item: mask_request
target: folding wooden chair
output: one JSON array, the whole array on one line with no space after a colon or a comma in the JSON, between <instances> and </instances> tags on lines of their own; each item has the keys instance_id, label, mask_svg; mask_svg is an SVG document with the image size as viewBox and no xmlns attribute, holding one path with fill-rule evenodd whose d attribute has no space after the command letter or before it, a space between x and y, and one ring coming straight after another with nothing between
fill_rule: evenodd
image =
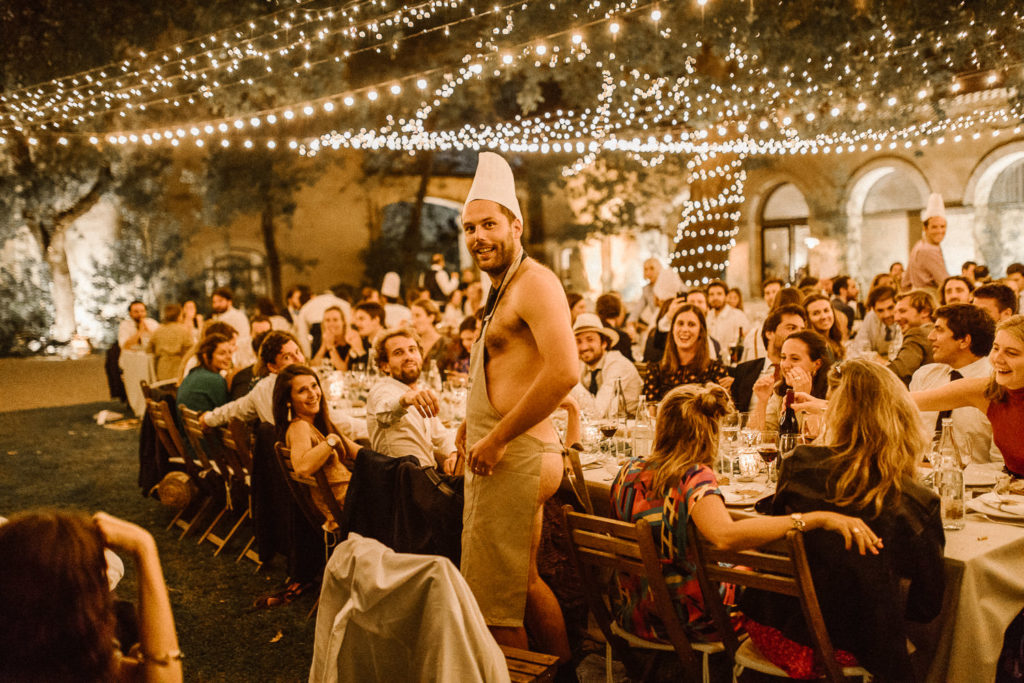
<instances>
[{"instance_id":1,"label":"folding wooden chair","mask_svg":"<svg viewBox=\"0 0 1024 683\"><path fill-rule=\"evenodd\" d=\"M229 538L243 522L252 519L252 492L251 488L252 466L252 451L250 430L248 424L236 418L232 418L225 429L221 430L221 445L233 462L237 471L241 474L241 478L236 481L236 488L240 488L244 492L246 507L242 516L229 534ZM238 563L243 559L250 559L256 566L256 572L262 567L262 563L257 552L252 549L255 539L255 531L249 537L242 551L234 562Z\"/></svg>"},{"instance_id":2,"label":"folding wooden chair","mask_svg":"<svg viewBox=\"0 0 1024 683\"><path fill-rule=\"evenodd\" d=\"M785 539L753 550L739 551L720 550L705 540L691 521L689 528L698 579L708 608L720 630L729 621L715 584L726 583L763 590L790 596L799 600L811 637L816 659L824 670L826 679L835 683L843 683L847 677L860 677L866 681L871 680L871 674L861 667L842 667L836 660L812 580L801 532L794 530L788 532ZM782 678L789 678L785 671L768 661L756 648L749 638L736 647L735 641L725 643L734 661L733 682L747 668Z\"/></svg>"},{"instance_id":3,"label":"folding wooden chair","mask_svg":"<svg viewBox=\"0 0 1024 683\"><path fill-rule=\"evenodd\" d=\"M209 466L208 462L198 464L186 448L173 418L170 406L166 402L147 399L147 412L160 442L169 454L169 462L181 464L191 480L195 483L202 501L192 518L186 521L184 517L187 510L194 506L195 502L179 510L168 526L168 530L177 525L183 529L179 539L184 537L194 526L212 502L209 487L203 475Z\"/></svg>"},{"instance_id":4,"label":"folding wooden chair","mask_svg":"<svg viewBox=\"0 0 1024 683\"><path fill-rule=\"evenodd\" d=\"M608 681L612 681L612 652L624 662L632 679L645 680L654 668L657 658L653 658L642 673L638 661L630 648L639 648L661 653L674 653L686 673L687 680L709 681L708 661L710 654L725 651L723 642L693 642L688 639L677 614L662 573L662 564L648 524L644 519L633 524L574 512L571 506L563 506L566 528L570 536L570 557L580 576L588 605L606 640L606 673ZM644 639L623 629L611 615L617 592L612 572L646 579L654 599L656 613L662 621L669 643ZM702 654L703 663L698 662L697 651Z\"/></svg>"},{"instance_id":5,"label":"folding wooden chair","mask_svg":"<svg viewBox=\"0 0 1024 683\"><path fill-rule=\"evenodd\" d=\"M327 520L325 516L314 503L311 495L312 489L318 489L325 502L332 520L339 529L343 518L341 507L335 498L323 469L318 470L312 478L300 475L294 470L290 450L278 441L275 445L275 451L293 496L308 521L316 528L321 528Z\"/></svg>"}]
</instances>

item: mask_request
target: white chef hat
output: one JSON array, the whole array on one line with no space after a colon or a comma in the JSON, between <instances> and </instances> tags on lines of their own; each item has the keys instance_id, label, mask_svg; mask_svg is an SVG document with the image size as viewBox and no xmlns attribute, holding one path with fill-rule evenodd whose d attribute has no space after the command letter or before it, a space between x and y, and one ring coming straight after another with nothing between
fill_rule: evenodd
<instances>
[{"instance_id":1,"label":"white chef hat","mask_svg":"<svg viewBox=\"0 0 1024 683\"><path fill-rule=\"evenodd\" d=\"M381 294L384 296L394 298L400 298L401 283L399 274L393 271L385 274L381 288Z\"/></svg>"},{"instance_id":2,"label":"white chef hat","mask_svg":"<svg viewBox=\"0 0 1024 683\"><path fill-rule=\"evenodd\" d=\"M922 214L922 220L925 221L932 217L936 217L945 218L945 209L942 195L938 193L931 193L928 199L926 207Z\"/></svg>"},{"instance_id":3,"label":"white chef hat","mask_svg":"<svg viewBox=\"0 0 1024 683\"><path fill-rule=\"evenodd\" d=\"M654 297L661 301L665 301L676 297L683 288L683 284L679 275L673 268L664 268L658 276L654 284L652 291Z\"/></svg>"},{"instance_id":4,"label":"white chef hat","mask_svg":"<svg viewBox=\"0 0 1024 683\"><path fill-rule=\"evenodd\" d=\"M478 163L473 182L465 202L464 207L474 200L490 200L504 207L510 211L522 222L522 214L515 191L515 185L512 170L507 161L497 154L490 152L480 152L478 159Z\"/></svg>"}]
</instances>

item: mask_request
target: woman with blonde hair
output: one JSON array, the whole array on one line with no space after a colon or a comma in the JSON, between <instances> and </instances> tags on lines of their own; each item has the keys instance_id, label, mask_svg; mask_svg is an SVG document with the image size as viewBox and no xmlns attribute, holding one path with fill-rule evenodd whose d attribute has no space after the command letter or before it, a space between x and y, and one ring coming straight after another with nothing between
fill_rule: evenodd
<instances>
[{"instance_id":1,"label":"woman with blonde hair","mask_svg":"<svg viewBox=\"0 0 1024 683\"><path fill-rule=\"evenodd\" d=\"M706 639L712 629L692 566L687 561L687 526L691 517L703 536L718 547L735 550L753 548L781 538L799 522L801 528L830 530L842 535L847 549L855 543L860 553L877 553L876 536L861 520L827 511L817 512L796 519L784 516L751 518L734 521L726 508L711 465L718 452L720 431L719 419L733 409L729 395L722 386L689 384L671 389L658 407L655 438L652 454L647 460L632 459L621 469L612 485L612 510L615 517L630 523L642 518L649 522L666 565L664 572L681 621L693 638ZM642 637L664 637L664 633L659 634L651 594L637 581L621 575L618 579L623 602L618 607L618 620L623 627Z\"/></svg>"},{"instance_id":2,"label":"woman with blonde hair","mask_svg":"<svg viewBox=\"0 0 1024 683\"><path fill-rule=\"evenodd\" d=\"M921 411L940 411L972 406L985 413L992 426L994 443L1002 452L1005 466L1015 477L1024 477L1024 441L1020 437L1020 430L1024 422L1024 315L1015 315L997 325L995 338L989 357L994 372L990 378L964 378L935 389L913 393L912 397Z\"/></svg>"},{"instance_id":3,"label":"woman with blonde hair","mask_svg":"<svg viewBox=\"0 0 1024 683\"><path fill-rule=\"evenodd\" d=\"M904 385L890 370L868 360L851 360L835 365L829 375L829 391L823 433L814 446L800 446L782 462L777 490L770 507L770 514L804 514L828 509L858 518L863 526L853 532L861 536L867 527L882 540L885 550L876 558L853 558L840 552L833 539L817 534L807 534L805 542L822 613L833 643L846 653L836 658L844 665L859 664L883 680L913 680L902 620L929 622L941 609L944 586L944 541L938 496L915 479L916 467L929 443L926 429ZM747 630L760 653L795 678L815 677L815 662L800 603L794 598L753 590L745 593L739 605L748 618ZM911 581L905 615L899 614L901 578Z\"/></svg>"}]
</instances>

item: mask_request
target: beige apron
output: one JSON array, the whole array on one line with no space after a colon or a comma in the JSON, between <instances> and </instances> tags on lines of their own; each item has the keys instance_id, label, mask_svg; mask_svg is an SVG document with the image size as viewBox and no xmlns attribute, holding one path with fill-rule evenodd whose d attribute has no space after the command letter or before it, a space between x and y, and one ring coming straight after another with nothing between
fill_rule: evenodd
<instances>
[{"instance_id":1,"label":"beige apron","mask_svg":"<svg viewBox=\"0 0 1024 683\"><path fill-rule=\"evenodd\" d=\"M524 434L510 442L503 457L495 466L490 476L476 476L467 468L465 476L465 498L460 569L477 600L487 625L503 627L522 627L524 618L530 563L530 549L539 493L542 464L541 453L553 450L535 437ZM485 366L486 338L489 323L505 291L525 257L522 253L508 270L498 290L493 306L483 320L480 334L471 351L470 368L471 386L466 410L467 448L485 436L502 418L489 400ZM560 452L556 444L553 452Z\"/></svg>"}]
</instances>

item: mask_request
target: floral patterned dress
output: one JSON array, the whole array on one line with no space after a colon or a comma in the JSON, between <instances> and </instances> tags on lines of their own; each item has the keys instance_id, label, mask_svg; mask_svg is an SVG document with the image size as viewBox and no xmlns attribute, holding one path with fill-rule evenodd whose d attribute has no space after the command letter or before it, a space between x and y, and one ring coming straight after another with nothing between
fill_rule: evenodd
<instances>
[{"instance_id":1,"label":"floral patterned dress","mask_svg":"<svg viewBox=\"0 0 1024 683\"><path fill-rule=\"evenodd\" d=\"M683 475L680 482L664 498L651 487L657 469L645 466L643 460L631 459L620 471L612 485L611 494L613 516L629 523L644 518L651 527L664 566L663 571L669 592L673 599L679 618L690 638L704 641L716 639L716 631L710 615L705 612L704 602L693 564L686 559L688 522L693 506L706 495L721 495L713 470L704 465L695 465ZM653 598L646 579L619 574L616 579L620 599L615 606L615 617L623 628L643 638L667 641L666 632L656 612ZM733 604L732 589L727 587L726 604Z\"/></svg>"},{"instance_id":2,"label":"floral patterned dress","mask_svg":"<svg viewBox=\"0 0 1024 683\"><path fill-rule=\"evenodd\" d=\"M687 384L704 384L710 382L715 382L727 376L728 372L718 359L709 362L706 368L702 369L691 366L684 366L671 373L663 373L659 364L652 364L649 368L648 375L644 385L643 392L648 401L659 402L667 392L676 387Z\"/></svg>"}]
</instances>

